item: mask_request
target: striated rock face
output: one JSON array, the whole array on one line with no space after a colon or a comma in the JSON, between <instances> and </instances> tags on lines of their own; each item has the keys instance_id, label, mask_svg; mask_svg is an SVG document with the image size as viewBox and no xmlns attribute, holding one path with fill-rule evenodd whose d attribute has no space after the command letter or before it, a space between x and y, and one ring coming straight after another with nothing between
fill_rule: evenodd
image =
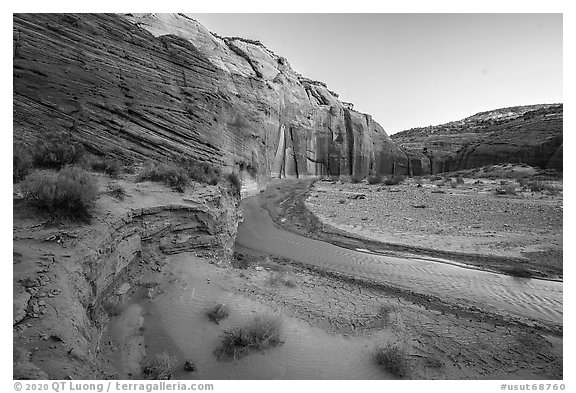
<instances>
[{"instance_id":1,"label":"striated rock face","mask_svg":"<svg viewBox=\"0 0 576 393\"><path fill-rule=\"evenodd\" d=\"M105 344L101 337L108 323L109 305L120 301L132 286L141 287L140 276L134 273L139 265L145 271L159 270L167 255L201 249L213 250L223 256L230 256L235 239L239 215L237 200L221 189L213 186L204 191L198 190L180 203L155 205L151 202L144 207L104 214L93 225L60 227L61 242L47 242L48 234L54 233L55 227L45 228L25 220L25 208L20 208L19 226L14 231L13 319L14 335L14 355L13 374L15 379L94 379L110 378L106 373L115 373L104 350Z\"/></svg>"},{"instance_id":2,"label":"striated rock face","mask_svg":"<svg viewBox=\"0 0 576 393\"><path fill-rule=\"evenodd\" d=\"M563 171L563 104L553 104L551 105L536 105L506 108L480 113L462 120L432 127L416 128L395 134L391 138L406 151L410 157L411 171L418 175L421 166L422 172L427 173L425 168L430 168L433 173L444 172L471 168L500 163L523 163L542 168Z\"/></svg>"},{"instance_id":3,"label":"striated rock face","mask_svg":"<svg viewBox=\"0 0 576 393\"><path fill-rule=\"evenodd\" d=\"M219 37L188 17L174 14L81 15L35 14L17 14L13 16L14 118L14 140L31 144L48 131L67 132L94 153L158 160L185 155L239 171L255 167L260 178L268 176L349 175L366 175L370 172L387 173L408 173L408 158L370 116L355 111L352 104L340 102L336 93L330 91L324 83L306 79L292 69L286 59L277 55L257 41Z\"/></svg>"}]
</instances>

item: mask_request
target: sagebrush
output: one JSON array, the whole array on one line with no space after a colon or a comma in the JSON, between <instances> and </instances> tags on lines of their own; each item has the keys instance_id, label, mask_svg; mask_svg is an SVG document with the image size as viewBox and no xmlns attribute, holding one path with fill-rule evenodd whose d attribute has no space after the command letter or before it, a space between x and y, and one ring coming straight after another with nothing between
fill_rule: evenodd
<instances>
[{"instance_id":1,"label":"sagebrush","mask_svg":"<svg viewBox=\"0 0 576 393\"><path fill-rule=\"evenodd\" d=\"M49 213L54 218L67 218L76 220L89 221L91 214L91 210L98 196L98 190L95 178L83 169L77 167L67 166L62 169L58 172L48 171L38 171L31 174L26 178L22 185L22 191L24 192L25 198L38 208Z\"/></svg>"}]
</instances>

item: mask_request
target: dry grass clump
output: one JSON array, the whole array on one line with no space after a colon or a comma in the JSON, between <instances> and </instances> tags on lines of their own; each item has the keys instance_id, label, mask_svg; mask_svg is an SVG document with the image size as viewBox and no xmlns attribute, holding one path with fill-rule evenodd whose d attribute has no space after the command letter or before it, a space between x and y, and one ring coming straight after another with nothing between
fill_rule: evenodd
<instances>
[{"instance_id":1,"label":"dry grass clump","mask_svg":"<svg viewBox=\"0 0 576 393\"><path fill-rule=\"evenodd\" d=\"M65 167L58 172L46 171L42 171L34 172L26 178L22 185L22 189L26 199L39 209L48 212L52 218L66 218L83 221L89 221L90 217L90 211L96 201L98 194L97 186L94 177L84 170L77 167Z\"/></svg>"},{"instance_id":2,"label":"dry grass clump","mask_svg":"<svg viewBox=\"0 0 576 393\"><path fill-rule=\"evenodd\" d=\"M177 363L177 359L166 352L155 355L154 360L150 361L144 368L143 370L146 375L147 379L158 380L169 380L175 370Z\"/></svg>"},{"instance_id":3,"label":"dry grass clump","mask_svg":"<svg viewBox=\"0 0 576 393\"><path fill-rule=\"evenodd\" d=\"M121 185L117 184L109 184L107 187L107 194L118 200L122 201L127 195L126 191L125 190Z\"/></svg>"},{"instance_id":4,"label":"dry grass clump","mask_svg":"<svg viewBox=\"0 0 576 393\"><path fill-rule=\"evenodd\" d=\"M248 325L228 331L221 344L215 351L215 355L219 361L229 361L241 358L253 351L263 350L274 347L281 344L280 333L281 321L278 317L270 316L258 316Z\"/></svg>"},{"instance_id":5,"label":"dry grass clump","mask_svg":"<svg viewBox=\"0 0 576 393\"><path fill-rule=\"evenodd\" d=\"M496 188L495 190L495 194L498 195L516 195L516 188L514 185L510 184L507 184Z\"/></svg>"},{"instance_id":6,"label":"dry grass clump","mask_svg":"<svg viewBox=\"0 0 576 393\"><path fill-rule=\"evenodd\" d=\"M14 146L13 155L13 183L16 183L20 181L24 180L29 173L32 168L32 157L24 147L20 146Z\"/></svg>"},{"instance_id":7,"label":"dry grass clump","mask_svg":"<svg viewBox=\"0 0 576 393\"><path fill-rule=\"evenodd\" d=\"M143 167L137 177L137 181L150 181L163 183L178 192L184 192L189 182L189 179L184 169L173 164L157 163L149 163Z\"/></svg>"},{"instance_id":8,"label":"dry grass clump","mask_svg":"<svg viewBox=\"0 0 576 393\"><path fill-rule=\"evenodd\" d=\"M65 166L80 163L85 154L85 150L82 144L74 141L69 135L62 133L48 133L42 136L38 143L31 152L34 167L59 169Z\"/></svg>"},{"instance_id":9,"label":"dry grass clump","mask_svg":"<svg viewBox=\"0 0 576 393\"><path fill-rule=\"evenodd\" d=\"M398 347L389 344L382 347L377 348L375 355L375 359L377 363L383 366L386 370L399 377L407 376L408 370L408 364L406 356Z\"/></svg>"},{"instance_id":10,"label":"dry grass clump","mask_svg":"<svg viewBox=\"0 0 576 393\"><path fill-rule=\"evenodd\" d=\"M229 314L229 308L223 304L218 304L213 308L207 311L207 315L209 319L217 324L223 319L225 319Z\"/></svg>"},{"instance_id":11,"label":"dry grass clump","mask_svg":"<svg viewBox=\"0 0 576 393\"><path fill-rule=\"evenodd\" d=\"M119 162L110 158L96 158L91 161L90 165L91 169L98 172L102 172L106 174L112 178L116 179L122 171L122 167Z\"/></svg>"}]
</instances>

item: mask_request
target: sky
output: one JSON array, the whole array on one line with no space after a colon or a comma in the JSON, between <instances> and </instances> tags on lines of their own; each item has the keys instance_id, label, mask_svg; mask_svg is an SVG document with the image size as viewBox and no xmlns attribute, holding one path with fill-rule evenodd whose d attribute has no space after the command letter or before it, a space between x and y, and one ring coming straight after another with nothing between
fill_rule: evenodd
<instances>
[{"instance_id":1,"label":"sky","mask_svg":"<svg viewBox=\"0 0 576 393\"><path fill-rule=\"evenodd\" d=\"M562 14L188 14L212 31L224 36L238 36L259 40L278 55L286 57L294 70L309 78L327 83L329 89L338 93L341 100L354 103L356 110L370 114L390 134L411 128L439 124L461 119L482 111L517 105L563 102L562 47Z\"/></svg>"}]
</instances>

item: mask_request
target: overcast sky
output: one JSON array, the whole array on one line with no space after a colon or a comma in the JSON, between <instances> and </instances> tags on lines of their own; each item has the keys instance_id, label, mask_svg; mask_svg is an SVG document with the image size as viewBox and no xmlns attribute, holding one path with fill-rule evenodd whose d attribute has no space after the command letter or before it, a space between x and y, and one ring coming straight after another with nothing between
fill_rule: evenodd
<instances>
[{"instance_id":1,"label":"overcast sky","mask_svg":"<svg viewBox=\"0 0 576 393\"><path fill-rule=\"evenodd\" d=\"M210 30L224 36L239 36L258 40L279 55L286 57L294 69L309 78L326 82L329 89L339 93L341 100L353 102L357 110L370 114L391 134L413 127L439 124L460 119L481 111L516 105L562 102L562 14L189 14Z\"/></svg>"}]
</instances>

